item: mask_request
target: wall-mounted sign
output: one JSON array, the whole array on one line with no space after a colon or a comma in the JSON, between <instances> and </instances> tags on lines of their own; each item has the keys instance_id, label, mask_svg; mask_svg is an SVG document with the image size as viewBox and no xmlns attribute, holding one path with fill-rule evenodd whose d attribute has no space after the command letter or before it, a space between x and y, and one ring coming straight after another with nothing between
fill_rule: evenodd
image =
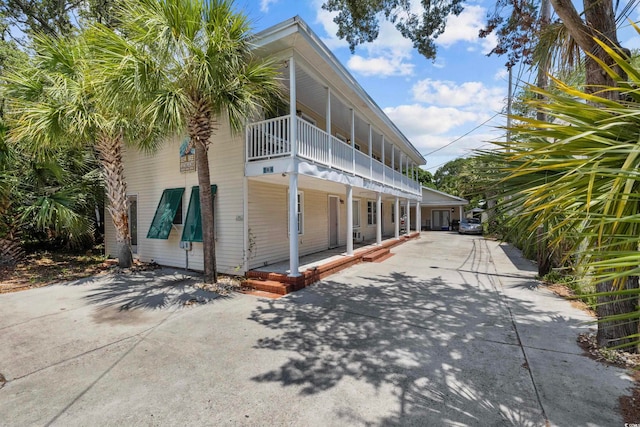
<instances>
[{"instance_id":1,"label":"wall-mounted sign","mask_svg":"<svg viewBox=\"0 0 640 427\"><path fill-rule=\"evenodd\" d=\"M273 166L269 166L267 167L263 167L263 174L273 173L274 172L274 168Z\"/></svg>"},{"instance_id":2,"label":"wall-mounted sign","mask_svg":"<svg viewBox=\"0 0 640 427\"><path fill-rule=\"evenodd\" d=\"M186 137L182 142L180 148L180 172L183 173L193 172L196 171L196 161L195 148L190 142L190 138Z\"/></svg>"}]
</instances>

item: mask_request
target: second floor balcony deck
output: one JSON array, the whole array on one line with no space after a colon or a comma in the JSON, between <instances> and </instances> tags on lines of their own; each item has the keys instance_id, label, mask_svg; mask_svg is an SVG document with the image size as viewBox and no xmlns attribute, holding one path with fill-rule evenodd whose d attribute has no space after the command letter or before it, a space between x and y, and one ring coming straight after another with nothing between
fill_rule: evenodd
<instances>
[{"instance_id":1,"label":"second floor balcony deck","mask_svg":"<svg viewBox=\"0 0 640 427\"><path fill-rule=\"evenodd\" d=\"M295 156L320 165L378 183L390 188L421 196L421 186L418 181L386 164L387 162L415 177L414 171L395 159L383 159L385 163L366 153L359 150L357 145L344 141L301 119L296 119L297 147ZM291 116L288 115L249 124L246 133L246 156L247 162L253 162L270 159L292 157L292 146L290 136Z\"/></svg>"}]
</instances>

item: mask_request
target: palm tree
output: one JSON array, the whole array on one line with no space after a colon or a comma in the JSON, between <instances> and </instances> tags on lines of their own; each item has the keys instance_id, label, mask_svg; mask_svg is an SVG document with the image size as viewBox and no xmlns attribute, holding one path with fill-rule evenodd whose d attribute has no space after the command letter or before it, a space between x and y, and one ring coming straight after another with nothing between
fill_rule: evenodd
<instances>
[{"instance_id":1,"label":"palm tree","mask_svg":"<svg viewBox=\"0 0 640 427\"><path fill-rule=\"evenodd\" d=\"M9 137L10 141L30 144L35 156L66 148L87 146L95 149L102 171L108 202L107 207L115 227L118 246L118 258L120 267L131 267L132 259L128 222L128 208L126 194L126 184L123 177L122 150L126 139L148 148L153 148L157 135L133 123L129 118L134 117L132 107L116 106L103 89L106 81L99 69L100 64L91 57L91 50L83 37L72 38L39 36L35 38L34 56L7 74L5 89L10 127Z\"/></svg>"},{"instance_id":2,"label":"palm tree","mask_svg":"<svg viewBox=\"0 0 640 427\"><path fill-rule=\"evenodd\" d=\"M526 117L517 117L521 124L509 130L517 137L518 143L503 143L502 157L508 165L504 182L512 197L508 202L514 221L527 225L531 234L541 223L546 223L552 245L573 241L572 251L588 283L596 286L598 302L598 342L604 346L637 346L640 341L638 299L640 294L637 277L640 273L640 256L638 238L640 234L640 151L638 144L640 136L640 70L629 64L626 56L602 43L598 44L629 79L622 79L606 62L595 59L616 83L598 95L587 93L554 79L555 91L531 88L542 97L531 101L534 108L542 110L555 121L548 122Z\"/></svg>"},{"instance_id":3,"label":"palm tree","mask_svg":"<svg viewBox=\"0 0 640 427\"><path fill-rule=\"evenodd\" d=\"M232 1L218 0L139 0L124 3L120 12L121 33L97 25L93 40L100 48L102 62L111 64L115 84L112 96L127 95L129 102L137 102L168 129L186 130L195 149L201 208L204 256L204 273L206 282L217 281L215 253L214 220L208 155L211 139L221 122L228 121L233 132L241 131L248 118L259 112L261 108L268 107L279 92L280 86L276 79L277 71L273 61L256 59L252 54L250 23L244 15L235 11Z\"/></svg>"}]
</instances>

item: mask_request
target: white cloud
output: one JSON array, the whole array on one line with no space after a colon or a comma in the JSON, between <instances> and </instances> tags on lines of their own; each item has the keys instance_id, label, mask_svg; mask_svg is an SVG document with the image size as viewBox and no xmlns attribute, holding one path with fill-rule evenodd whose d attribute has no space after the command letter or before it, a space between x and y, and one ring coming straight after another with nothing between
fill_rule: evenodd
<instances>
[{"instance_id":1,"label":"white cloud","mask_svg":"<svg viewBox=\"0 0 640 427\"><path fill-rule=\"evenodd\" d=\"M439 69L444 69L447 65L447 64L446 60L441 57L437 58L436 59L432 64L433 67Z\"/></svg>"},{"instance_id":2,"label":"white cloud","mask_svg":"<svg viewBox=\"0 0 640 427\"><path fill-rule=\"evenodd\" d=\"M440 81L429 79L417 81L412 88L412 92L414 100L429 104L447 107L464 107L468 111L483 111L489 113L500 111L502 110L504 103L506 89L501 87L486 87L484 83L475 81L467 82L460 84L450 81Z\"/></svg>"},{"instance_id":3,"label":"white cloud","mask_svg":"<svg viewBox=\"0 0 640 427\"><path fill-rule=\"evenodd\" d=\"M507 81L509 72L508 71L506 68L500 68L496 73L494 76L494 80L499 81Z\"/></svg>"},{"instance_id":4,"label":"white cloud","mask_svg":"<svg viewBox=\"0 0 640 427\"><path fill-rule=\"evenodd\" d=\"M412 54L412 44L410 40L404 38L395 28L392 24L386 21L381 21L379 35L375 41L358 46L358 53L350 58L347 65L354 72L367 76L378 76L385 77L394 75L399 76L412 75L415 67L410 61ZM338 26L333 20L337 13L324 10L321 6L324 0L315 0L314 5L317 9L316 22L321 25L327 35L321 38L325 44L331 49L343 48L348 46L347 42L337 37Z\"/></svg>"},{"instance_id":5,"label":"white cloud","mask_svg":"<svg viewBox=\"0 0 640 427\"><path fill-rule=\"evenodd\" d=\"M620 44L624 47L630 49L640 49L640 37L637 36L631 37L622 43Z\"/></svg>"},{"instance_id":6,"label":"white cloud","mask_svg":"<svg viewBox=\"0 0 640 427\"><path fill-rule=\"evenodd\" d=\"M411 141L424 135L442 134L468 123L474 123L485 119L489 117L482 113L478 112L469 112L456 108L449 107L445 108L430 106L425 106L418 104L384 108L384 111L389 117Z\"/></svg>"},{"instance_id":7,"label":"white cloud","mask_svg":"<svg viewBox=\"0 0 640 427\"><path fill-rule=\"evenodd\" d=\"M273 4L277 3L279 0L260 0L260 10L264 13L268 13L270 5Z\"/></svg>"},{"instance_id":8,"label":"white cloud","mask_svg":"<svg viewBox=\"0 0 640 427\"><path fill-rule=\"evenodd\" d=\"M436 39L437 44L444 47L448 47L458 42L468 42L479 46L484 54L488 54L497 44L497 37L493 33L483 39L478 37L479 32L485 25L486 9L480 6L474 5L467 5L459 16L451 15L447 19L445 32Z\"/></svg>"},{"instance_id":9,"label":"white cloud","mask_svg":"<svg viewBox=\"0 0 640 427\"><path fill-rule=\"evenodd\" d=\"M316 23L320 24L326 33L326 36L320 38L330 49L335 49L348 47L348 42L337 37L338 25L333 20L337 13L338 12L332 12L322 9L323 0L318 1L314 1L314 6L317 10Z\"/></svg>"},{"instance_id":10,"label":"white cloud","mask_svg":"<svg viewBox=\"0 0 640 427\"><path fill-rule=\"evenodd\" d=\"M402 76L413 75L414 65L403 61L401 57L397 56L389 55L365 58L359 55L354 55L348 60L347 64L348 68L355 72L365 76L375 76L384 77L397 75Z\"/></svg>"}]
</instances>

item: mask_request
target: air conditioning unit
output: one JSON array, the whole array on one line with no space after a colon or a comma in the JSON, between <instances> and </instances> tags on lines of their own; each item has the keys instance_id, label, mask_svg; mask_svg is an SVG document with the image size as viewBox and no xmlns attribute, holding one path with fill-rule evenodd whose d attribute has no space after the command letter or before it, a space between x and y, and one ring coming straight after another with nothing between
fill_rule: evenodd
<instances>
[{"instance_id":1,"label":"air conditioning unit","mask_svg":"<svg viewBox=\"0 0 640 427\"><path fill-rule=\"evenodd\" d=\"M353 231L353 240L357 242L362 242L364 239L360 231Z\"/></svg>"}]
</instances>

